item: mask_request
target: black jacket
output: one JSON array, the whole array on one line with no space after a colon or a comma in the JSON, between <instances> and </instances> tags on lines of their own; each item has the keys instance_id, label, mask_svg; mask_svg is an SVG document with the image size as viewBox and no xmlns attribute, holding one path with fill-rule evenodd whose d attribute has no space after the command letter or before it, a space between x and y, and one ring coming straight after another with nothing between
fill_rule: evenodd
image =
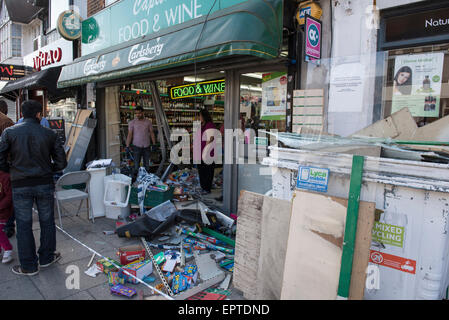
<instances>
[{"instance_id":1,"label":"black jacket","mask_svg":"<svg viewBox=\"0 0 449 320\"><path fill-rule=\"evenodd\" d=\"M62 171L67 165L66 156L61 141L51 129L41 126L37 119L26 119L22 122L6 129L3 133L0 139L0 170L10 170L11 183L12 187L21 187L50 184L54 184L53 177L54 173ZM8 156L10 156L10 163L8 163Z\"/></svg>"}]
</instances>

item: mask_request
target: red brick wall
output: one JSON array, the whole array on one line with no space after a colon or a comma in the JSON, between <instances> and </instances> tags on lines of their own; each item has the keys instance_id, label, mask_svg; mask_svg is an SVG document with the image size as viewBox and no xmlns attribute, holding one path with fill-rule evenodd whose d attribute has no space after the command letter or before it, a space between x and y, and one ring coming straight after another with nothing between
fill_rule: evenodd
<instances>
[{"instance_id":1,"label":"red brick wall","mask_svg":"<svg viewBox=\"0 0 449 320\"><path fill-rule=\"evenodd\" d=\"M88 17L92 16L93 15L104 8L105 4L105 0L88 0L87 9L87 13Z\"/></svg>"}]
</instances>

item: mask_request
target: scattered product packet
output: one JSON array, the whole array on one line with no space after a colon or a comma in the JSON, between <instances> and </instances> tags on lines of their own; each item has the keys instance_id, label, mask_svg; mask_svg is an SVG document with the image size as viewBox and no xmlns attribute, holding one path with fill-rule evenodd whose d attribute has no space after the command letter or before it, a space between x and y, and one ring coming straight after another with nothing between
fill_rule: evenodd
<instances>
[{"instance_id":1,"label":"scattered product packet","mask_svg":"<svg viewBox=\"0 0 449 320\"><path fill-rule=\"evenodd\" d=\"M137 294L136 290L132 289L121 284L119 284L112 286L110 290L111 294L113 294L119 296L124 296L130 298Z\"/></svg>"},{"instance_id":2,"label":"scattered product packet","mask_svg":"<svg viewBox=\"0 0 449 320\"><path fill-rule=\"evenodd\" d=\"M187 279L185 276L178 272L175 272L174 275L172 282L172 290L174 294L177 294L181 292L186 290L189 287Z\"/></svg>"},{"instance_id":3,"label":"scattered product packet","mask_svg":"<svg viewBox=\"0 0 449 320\"><path fill-rule=\"evenodd\" d=\"M195 284L197 280L198 274L198 269L196 265L187 265L185 268L183 273L182 273L186 278L188 282L189 288L193 287Z\"/></svg>"},{"instance_id":4,"label":"scattered product packet","mask_svg":"<svg viewBox=\"0 0 449 320\"><path fill-rule=\"evenodd\" d=\"M162 264L166 260L164 252L161 252L159 253L155 255L154 254L154 258L156 262L158 265Z\"/></svg>"},{"instance_id":5,"label":"scattered product packet","mask_svg":"<svg viewBox=\"0 0 449 320\"><path fill-rule=\"evenodd\" d=\"M123 273L119 272L109 272L108 275L108 281L110 286L115 286L113 285L122 284L122 286L125 282L125 280L123 276Z\"/></svg>"}]
</instances>

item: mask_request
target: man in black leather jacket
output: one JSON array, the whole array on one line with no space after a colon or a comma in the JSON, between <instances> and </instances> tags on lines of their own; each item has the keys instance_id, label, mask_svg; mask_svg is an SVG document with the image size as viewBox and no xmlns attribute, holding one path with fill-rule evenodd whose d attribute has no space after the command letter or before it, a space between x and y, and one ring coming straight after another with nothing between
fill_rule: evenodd
<instances>
[{"instance_id":1,"label":"man in black leather jacket","mask_svg":"<svg viewBox=\"0 0 449 320\"><path fill-rule=\"evenodd\" d=\"M60 140L53 131L40 125L39 120L42 110L42 106L38 101L29 100L22 103L22 111L24 118L24 122L4 130L0 140L0 170L9 170L11 178L11 184L13 191L13 202L17 227L17 245L20 265L14 266L12 272L21 275L34 275L39 272L39 268L47 267L59 260L61 256L56 250L56 229L54 219L54 182L53 177L54 173L62 171L67 165L66 155ZM38 252L39 258L36 253L36 247L32 229L32 209L35 202L38 210L41 233L41 243Z\"/></svg>"}]
</instances>

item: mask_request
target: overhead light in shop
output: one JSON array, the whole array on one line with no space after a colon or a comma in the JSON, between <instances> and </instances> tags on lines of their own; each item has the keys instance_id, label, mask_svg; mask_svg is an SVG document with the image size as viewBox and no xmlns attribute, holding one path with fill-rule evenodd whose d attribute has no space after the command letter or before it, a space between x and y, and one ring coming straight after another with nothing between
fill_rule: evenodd
<instances>
[{"instance_id":1,"label":"overhead light in shop","mask_svg":"<svg viewBox=\"0 0 449 320\"><path fill-rule=\"evenodd\" d=\"M202 78L188 77L184 77L184 81L187 82L201 82L206 80Z\"/></svg>"},{"instance_id":2,"label":"overhead light in shop","mask_svg":"<svg viewBox=\"0 0 449 320\"><path fill-rule=\"evenodd\" d=\"M246 90L253 91L257 91L262 92L262 88L258 87L243 85L242 84L240 88Z\"/></svg>"},{"instance_id":3,"label":"overhead light in shop","mask_svg":"<svg viewBox=\"0 0 449 320\"><path fill-rule=\"evenodd\" d=\"M244 74L244 76L258 79L262 79L262 74L260 73L247 73L249 74Z\"/></svg>"}]
</instances>

